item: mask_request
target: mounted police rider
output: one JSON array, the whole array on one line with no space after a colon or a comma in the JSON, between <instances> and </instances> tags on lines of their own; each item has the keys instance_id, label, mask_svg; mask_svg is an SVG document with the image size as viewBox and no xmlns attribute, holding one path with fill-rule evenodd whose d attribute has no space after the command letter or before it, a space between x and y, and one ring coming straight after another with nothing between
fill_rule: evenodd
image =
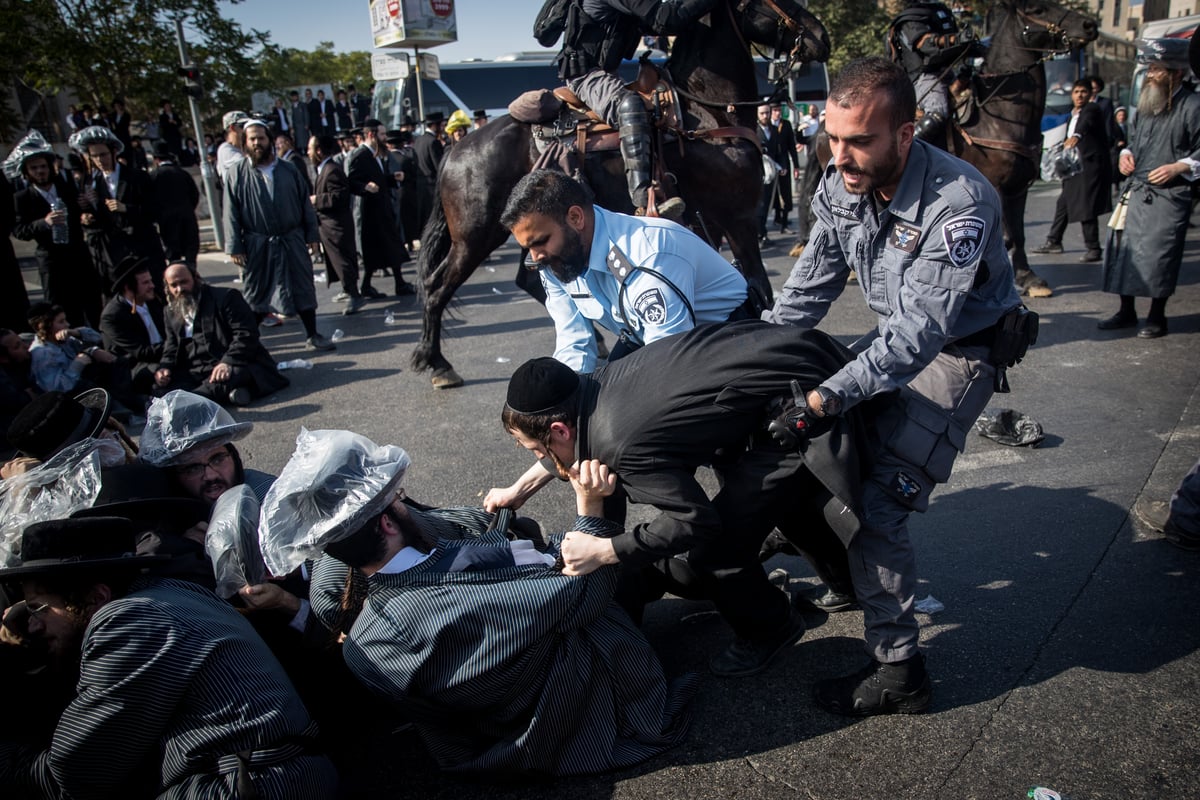
<instances>
[{"instance_id":1,"label":"mounted police rider","mask_svg":"<svg viewBox=\"0 0 1200 800\"><path fill-rule=\"evenodd\" d=\"M560 30L564 37L563 47L556 59L559 75L580 99L607 122L618 128L629 190L634 207L640 211L647 207L652 181L650 158L652 123L641 98L626 88L616 72L623 59L632 57L644 31L665 36L681 33L716 6L718 0L570 0L565 25L551 30L552 38L540 32L541 14L534 34L545 47L554 43ZM683 200L671 198L658 204L658 215L678 220L685 210Z\"/></svg>"},{"instance_id":2,"label":"mounted police rider","mask_svg":"<svg viewBox=\"0 0 1200 800\"><path fill-rule=\"evenodd\" d=\"M972 30L966 27L960 30L950 9L940 2L923 0L910 3L893 21L888 31L887 45L890 58L903 67L913 82L921 114L916 124L915 136L945 149L945 126L952 110L948 87L953 78L953 66L978 47Z\"/></svg>"}]
</instances>

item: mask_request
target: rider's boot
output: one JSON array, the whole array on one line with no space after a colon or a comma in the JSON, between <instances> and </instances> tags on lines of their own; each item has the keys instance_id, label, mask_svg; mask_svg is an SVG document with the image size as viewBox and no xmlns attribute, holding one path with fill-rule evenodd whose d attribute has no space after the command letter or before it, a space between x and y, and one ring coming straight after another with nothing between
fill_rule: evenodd
<instances>
[{"instance_id":1,"label":"rider's boot","mask_svg":"<svg viewBox=\"0 0 1200 800\"><path fill-rule=\"evenodd\" d=\"M624 161L629 192L635 208L642 214L648 205L649 193L652 189L651 158L651 143L652 127L641 97L630 92L621 102L618 110L619 122L620 150ZM670 198L657 205L658 216L677 221L682 217L686 207L681 198Z\"/></svg>"},{"instance_id":2,"label":"rider's boot","mask_svg":"<svg viewBox=\"0 0 1200 800\"><path fill-rule=\"evenodd\" d=\"M945 136L946 124L945 116L936 112L926 112L916 123L914 136L942 149L946 149L946 140Z\"/></svg>"}]
</instances>

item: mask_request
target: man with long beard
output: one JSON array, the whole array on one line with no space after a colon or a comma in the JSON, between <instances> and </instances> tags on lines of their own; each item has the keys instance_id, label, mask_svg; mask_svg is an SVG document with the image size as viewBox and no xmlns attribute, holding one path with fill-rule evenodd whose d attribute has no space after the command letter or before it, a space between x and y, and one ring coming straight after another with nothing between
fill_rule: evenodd
<instances>
[{"instance_id":1,"label":"man with long beard","mask_svg":"<svg viewBox=\"0 0 1200 800\"><path fill-rule=\"evenodd\" d=\"M316 298L310 250L315 250L319 241L317 218L304 179L291 163L276 158L268 124L262 120L250 119L243 124L243 145L246 157L229 168L224 190L225 249L236 265L244 267L243 288L246 300L260 320L273 311L291 316L298 315L305 329L307 349L327 351L337 347L316 329Z\"/></svg>"},{"instance_id":2,"label":"man with long beard","mask_svg":"<svg viewBox=\"0 0 1200 800\"><path fill-rule=\"evenodd\" d=\"M933 694L918 645L919 631L913 604L918 572L906 524L911 511L926 511L933 488L946 480L972 426L996 389L1005 390L1004 369L1020 358L1036 319L1021 308L1002 235L1000 198L976 168L914 137L915 92L902 67L881 58L864 58L848 64L831 88L825 122L835 170L824 174L812 203L816 220L809 243L764 319L810 329L820 323L855 268L868 306L878 315L877 331L856 346L857 357L806 393L806 408L818 418L837 418L875 396L896 393L877 418L879 440L863 491L861 527L847 545L854 591L863 608L869 663L851 675L815 683L817 704L835 713L857 716L926 711Z\"/></svg>"},{"instance_id":3,"label":"man with long beard","mask_svg":"<svg viewBox=\"0 0 1200 800\"><path fill-rule=\"evenodd\" d=\"M1164 38L1138 41L1138 61L1148 67L1128 145L1119 155L1119 171L1129 177L1117 214L1124 208L1123 234L1114 236L1115 243L1105 251L1102 290L1121 296L1118 313L1097 323L1101 331L1135 327L1138 321L1134 305L1134 297L1151 297L1149 312L1136 336L1149 340L1167 335L1166 302L1176 289L1192 201L1192 185L1200 174L1200 99L1182 81L1188 70L1188 40Z\"/></svg>"},{"instance_id":4,"label":"man with long beard","mask_svg":"<svg viewBox=\"0 0 1200 800\"><path fill-rule=\"evenodd\" d=\"M180 262L168 267L164 276L168 299L162 360L155 374L156 393L163 394L173 389L185 389L223 404L243 405L287 386L289 382L277 369L274 360L259 340L257 319L238 290L207 286L188 264Z\"/></svg>"}]
</instances>

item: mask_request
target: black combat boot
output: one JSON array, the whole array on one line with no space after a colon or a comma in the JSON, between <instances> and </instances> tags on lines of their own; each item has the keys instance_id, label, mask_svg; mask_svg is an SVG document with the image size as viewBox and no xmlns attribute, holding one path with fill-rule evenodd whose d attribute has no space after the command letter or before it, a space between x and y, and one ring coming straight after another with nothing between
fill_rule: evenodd
<instances>
[{"instance_id":1,"label":"black combat boot","mask_svg":"<svg viewBox=\"0 0 1200 800\"><path fill-rule=\"evenodd\" d=\"M922 655L918 654L904 661L895 663L871 662L855 673L838 678L820 681L814 685L814 698L818 705L833 713L849 716L869 716L894 713L915 714L927 711L932 701L932 689Z\"/></svg>"},{"instance_id":2,"label":"black combat boot","mask_svg":"<svg viewBox=\"0 0 1200 800\"><path fill-rule=\"evenodd\" d=\"M652 127L641 97L630 92L621 102L619 109L619 125L620 149L624 162L630 196L634 206L640 213L647 208L652 184L651 163L651 143ZM657 205L658 216L676 221L681 219L686 208L681 198L670 198Z\"/></svg>"}]
</instances>

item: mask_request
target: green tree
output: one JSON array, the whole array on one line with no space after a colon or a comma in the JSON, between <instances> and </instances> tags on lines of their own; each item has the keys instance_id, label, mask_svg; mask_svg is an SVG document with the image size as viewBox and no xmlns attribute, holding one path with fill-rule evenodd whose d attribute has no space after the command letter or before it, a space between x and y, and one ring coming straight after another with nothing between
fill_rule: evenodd
<instances>
[{"instance_id":1,"label":"green tree","mask_svg":"<svg viewBox=\"0 0 1200 800\"><path fill-rule=\"evenodd\" d=\"M828 32L833 51L826 66L831 74L835 74L850 61L856 58L872 55L884 55L884 39L891 17L875 0L810 0L807 7L822 23Z\"/></svg>"},{"instance_id":2,"label":"green tree","mask_svg":"<svg viewBox=\"0 0 1200 800\"><path fill-rule=\"evenodd\" d=\"M347 53L335 53L331 42L320 42L315 50L309 51L271 46L265 49L259 63L259 81L267 90L278 94L287 87L308 84L328 83L334 85L335 90L353 84L361 91L365 91L371 84L370 53L363 51L354 51Z\"/></svg>"},{"instance_id":3,"label":"green tree","mask_svg":"<svg viewBox=\"0 0 1200 800\"><path fill-rule=\"evenodd\" d=\"M72 88L85 103L109 105L114 98L123 97L134 119L155 116L163 97L183 108L185 97L176 69L179 63L175 21L182 18L192 60L201 68L205 93L200 103L202 112L212 118L258 88L257 56L269 43L269 34L254 30L245 31L237 23L222 16L219 0L0 0L0 46L26 86L45 95Z\"/></svg>"}]
</instances>

